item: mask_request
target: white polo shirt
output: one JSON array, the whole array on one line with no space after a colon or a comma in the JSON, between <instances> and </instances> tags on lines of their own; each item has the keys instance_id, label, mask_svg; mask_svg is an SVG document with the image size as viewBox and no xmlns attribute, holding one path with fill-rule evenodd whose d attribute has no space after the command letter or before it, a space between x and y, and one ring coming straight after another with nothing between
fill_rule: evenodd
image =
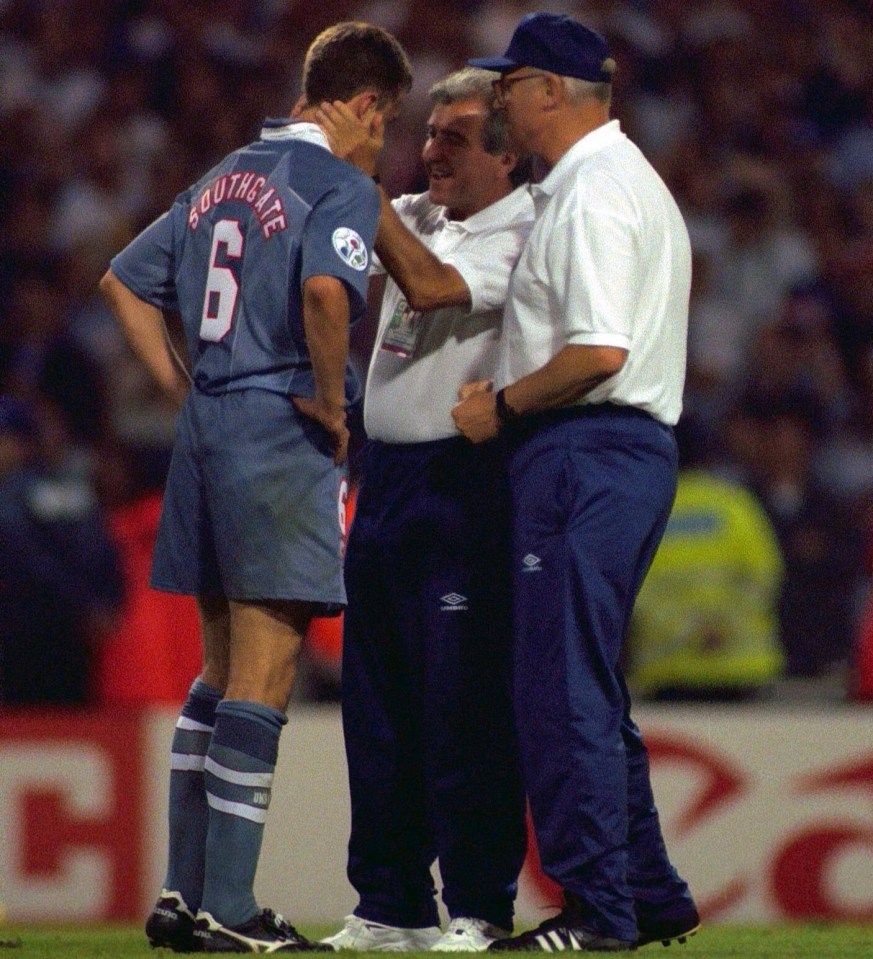
<instances>
[{"instance_id":1,"label":"white polo shirt","mask_svg":"<svg viewBox=\"0 0 873 959\"><path fill-rule=\"evenodd\" d=\"M566 345L616 346L629 351L623 369L588 394L581 402L629 405L640 408L666 424L675 425L681 412L685 373L688 307L691 272L691 253L687 230L677 205L659 175L613 120L584 136L560 160L541 183L530 187L538 217L511 281L495 387L505 386L540 368Z\"/></svg>"},{"instance_id":2,"label":"white polo shirt","mask_svg":"<svg viewBox=\"0 0 873 959\"><path fill-rule=\"evenodd\" d=\"M364 404L364 425L369 438L394 443L425 442L459 435L450 414L461 386L469 381L494 378L502 316L511 273L534 221L533 203L527 189L522 187L464 221L447 220L445 207L433 205L426 194L405 195L391 202L403 222L440 260L457 268L470 290L471 309L447 308L420 313L411 312L398 286L389 277L383 298L379 327L367 377ZM385 272L375 257L372 272Z\"/></svg>"}]
</instances>

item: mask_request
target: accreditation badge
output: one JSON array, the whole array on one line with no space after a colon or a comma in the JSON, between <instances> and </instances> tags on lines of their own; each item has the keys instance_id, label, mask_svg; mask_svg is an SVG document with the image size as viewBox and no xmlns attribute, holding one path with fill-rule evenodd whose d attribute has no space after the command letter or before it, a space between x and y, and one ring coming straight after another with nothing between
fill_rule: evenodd
<instances>
[{"instance_id":1,"label":"accreditation badge","mask_svg":"<svg viewBox=\"0 0 873 959\"><path fill-rule=\"evenodd\" d=\"M422 329L421 313L412 309L403 297L397 304L386 328L379 348L407 358L414 354L416 345Z\"/></svg>"}]
</instances>

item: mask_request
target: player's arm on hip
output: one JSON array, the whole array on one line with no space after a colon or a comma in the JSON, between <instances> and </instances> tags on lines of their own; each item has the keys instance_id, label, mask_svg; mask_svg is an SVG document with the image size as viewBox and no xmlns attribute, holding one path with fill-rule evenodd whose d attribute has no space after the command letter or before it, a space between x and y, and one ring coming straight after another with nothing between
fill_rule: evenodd
<instances>
[{"instance_id":1,"label":"player's arm on hip","mask_svg":"<svg viewBox=\"0 0 873 959\"><path fill-rule=\"evenodd\" d=\"M335 461L340 464L345 458L348 442L345 406L345 374L349 351L350 307L348 293L342 280L326 275L312 275L305 280L303 286L303 313L304 329L315 381L315 395L313 399L297 397L295 403L300 411L317 420L331 435L334 446Z\"/></svg>"},{"instance_id":2,"label":"player's arm on hip","mask_svg":"<svg viewBox=\"0 0 873 959\"><path fill-rule=\"evenodd\" d=\"M162 311L157 307L141 299L128 288L110 269L101 279L99 287L132 350L161 388L180 405L187 394L191 379L170 343Z\"/></svg>"}]
</instances>

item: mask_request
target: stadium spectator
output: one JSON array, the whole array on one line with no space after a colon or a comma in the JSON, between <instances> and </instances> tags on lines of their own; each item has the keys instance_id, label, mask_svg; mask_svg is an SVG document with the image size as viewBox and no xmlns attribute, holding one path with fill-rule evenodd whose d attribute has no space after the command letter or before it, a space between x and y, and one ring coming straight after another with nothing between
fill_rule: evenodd
<instances>
[{"instance_id":1,"label":"stadium spectator","mask_svg":"<svg viewBox=\"0 0 873 959\"><path fill-rule=\"evenodd\" d=\"M4 346L0 348L0 376L3 390L23 398L36 407L42 398L49 401L64 415L66 428L78 444L96 444L107 437L105 384L98 366L75 341L65 320L63 293L55 271L44 265L37 265L16 274L7 308L8 333Z\"/></svg>"},{"instance_id":2,"label":"stadium spectator","mask_svg":"<svg viewBox=\"0 0 873 959\"><path fill-rule=\"evenodd\" d=\"M786 569L779 603L781 635L786 659L786 676L799 678L824 677L836 670L846 676L856 634L857 596L865 575L864 558L865 536L855 514L828 489L817 483L813 468L813 458L817 436L821 428L820 412L801 396L786 394L780 399L755 405L751 418L758 435L757 453L751 466L752 486L767 511L779 539Z\"/></svg>"},{"instance_id":3,"label":"stadium spectator","mask_svg":"<svg viewBox=\"0 0 873 959\"><path fill-rule=\"evenodd\" d=\"M696 459L705 459L707 450L716 447L723 422L748 367L751 337L744 318L729 298L712 290L710 259L699 253L692 257L692 279L689 308L688 356L681 437L694 446L685 453Z\"/></svg>"},{"instance_id":4,"label":"stadium spectator","mask_svg":"<svg viewBox=\"0 0 873 959\"><path fill-rule=\"evenodd\" d=\"M654 699L744 701L759 699L782 674L783 663L778 612L782 570L780 546L774 528L755 495L736 480L716 475L702 463L680 469L675 502L661 543L635 605L628 646L628 678L632 688Z\"/></svg>"},{"instance_id":5,"label":"stadium spectator","mask_svg":"<svg viewBox=\"0 0 873 959\"><path fill-rule=\"evenodd\" d=\"M741 316L747 329L760 329L771 315L777 312L782 296L793 287L813 280L816 275L815 255L809 240L800 232L780 220L776 200L764 185L740 183L724 202L724 215L730 231L727 241L711 260L713 290L730 301Z\"/></svg>"},{"instance_id":6,"label":"stadium spectator","mask_svg":"<svg viewBox=\"0 0 873 959\"><path fill-rule=\"evenodd\" d=\"M117 231L119 223L136 222L136 216L145 204L144 193L149 183L139 170L126 169L123 159L123 130L112 113L94 113L76 136L73 143L75 160L70 163L74 172L62 183L52 214L50 236L51 247L61 255L77 245L97 242Z\"/></svg>"},{"instance_id":7,"label":"stadium spectator","mask_svg":"<svg viewBox=\"0 0 873 959\"><path fill-rule=\"evenodd\" d=\"M750 355L734 381L742 395L760 407L786 405L787 398L798 398L819 422L819 437L823 440L845 426L851 414L853 397L846 369L841 361L832 305L824 291L814 286L793 289L783 296L774 312L749 341Z\"/></svg>"},{"instance_id":8,"label":"stadium spectator","mask_svg":"<svg viewBox=\"0 0 873 959\"><path fill-rule=\"evenodd\" d=\"M123 596L123 582L119 559L89 477L76 456L62 416L47 404L35 408L12 396L0 397L0 634L0 702L8 704L60 704L81 706L94 703L92 661L117 621Z\"/></svg>"},{"instance_id":9,"label":"stadium spectator","mask_svg":"<svg viewBox=\"0 0 873 959\"><path fill-rule=\"evenodd\" d=\"M15 102L27 101L33 103L39 112L41 122L54 127L59 137L73 133L98 105L106 81L101 71L100 52L107 39L111 18L99 15L100 1L79 0L75 3L29 4L10 4L10 18L20 17L20 26L27 42L7 50L12 56L12 68L6 78L5 97ZM80 29L86 22L89 30Z\"/></svg>"},{"instance_id":10,"label":"stadium spectator","mask_svg":"<svg viewBox=\"0 0 873 959\"><path fill-rule=\"evenodd\" d=\"M155 551L151 585L163 590L196 596L202 623L203 670L192 686L177 725L170 782L170 855L166 882L145 929L152 945L207 952L330 950L309 941L269 909L258 909L253 887L277 756L302 639L314 614L337 614L344 604L338 507L347 488L344 472L348 441L345 406L358 392L347 365L349 327L366 309L368 252L378 225L378 194L372 180L332 154L315 116L319 102L337 99L377 125L394 116L412 80L406 55L392 35L358 21L332 26L312 41L304 64L302 92L287 119L265 121L258 141L233 152L177 198L175 205L116 256L100 285L134 353L181 410ZM179 310L184 325L192 373L184 371L167 333L162 310Z\"/></svg>"}]
</instances>

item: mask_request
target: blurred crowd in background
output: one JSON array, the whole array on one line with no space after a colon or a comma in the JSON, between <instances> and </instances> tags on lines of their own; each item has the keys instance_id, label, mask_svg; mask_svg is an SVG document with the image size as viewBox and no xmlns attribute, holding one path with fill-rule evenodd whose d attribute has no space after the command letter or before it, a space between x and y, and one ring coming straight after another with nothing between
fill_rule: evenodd
<instances>
[{"instance_id":1,"label":"blurred crowd in background","mask_svg":"<svg viewBox=\"0 0 873 959\"><path fill-rule=\"evenodd\" d=\"M537 9L569 13L607 36L617 62L613 115L659 170L685 214L694 256L685 411L678 430L683 466L676 512L639 604L628 647L628 676L641 694L662 699L821 701L873 700L873 5L866 0L599 0L530 3L509 0L0 0L0 701L85 703L181 701L197 668L197 618L191 601L147 590L148 565L176 416L130 354L95 288L111 257L224 154L256 137L263 116L286 116L297 96L303 53L316 32L338 20L363 19L392 29L410 54L416 80L405 110L389 131L381 178L391 196L427 187L419 157L429 110L428 87L471 57L502 51L522 14ZM330 699L336 692L338 623L315 636L300 696ZM354 361L364 370L375 329L373 311L353 335Z\"/></svg>"}]
</instances>

